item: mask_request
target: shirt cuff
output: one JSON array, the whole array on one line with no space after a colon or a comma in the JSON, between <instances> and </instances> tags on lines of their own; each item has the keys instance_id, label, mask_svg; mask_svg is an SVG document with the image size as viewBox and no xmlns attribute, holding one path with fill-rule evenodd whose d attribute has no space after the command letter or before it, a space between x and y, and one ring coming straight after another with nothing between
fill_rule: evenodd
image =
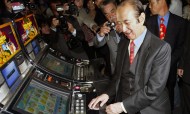
<instances>
[{"instance_id":1,"label":"shirt cuff","mask_svg":"<svg viewBox=\"0 0 190 114\"><path fill-rule=\"evenodd\" d=\"M100 43L102 41L104 37L103 37L98 34L97 35L97 39Z\"/></svg>"},{"instance_id":2,"label":"shirt cuff","mask_svg":"<svg viewBox=\"0 0 190 114\"><path fill-rule=\"evenodd\" d=\"M126 109L124 107L123 102L121 102L121 107L124 112L127 113Z\"/></svg>"},{"instance_id":3,"label":"shirt cuff","mask_svg":"<svg viewBox=\"0 0 190 114\"><path fill-rule=\"evenodd\" d=\"M72 33L73 36L76 37L76 29L74 29L74 31Z\"/></svg>"}]
</instances>

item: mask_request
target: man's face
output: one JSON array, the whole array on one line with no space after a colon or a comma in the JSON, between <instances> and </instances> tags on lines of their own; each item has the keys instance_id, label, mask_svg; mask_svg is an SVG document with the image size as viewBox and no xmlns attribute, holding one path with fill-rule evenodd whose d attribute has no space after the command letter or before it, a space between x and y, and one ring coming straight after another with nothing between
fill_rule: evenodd
<instances>
[{"instance_id":1,"label":"man's face","mask_svg":"<svg viewBox=\"0 0 190 114\"><path fill-rule=\"evenodd\" d=\"M149 0L149 6L150 10L153 15L158 14L159 14L160 9L161 11L162 5L162 0Z\"/></svg>"},{"instance_id":2,"label":"man's face","mask_svg":"<svg viewBox=\"0 0 190 114\"><path fill-rule=\"evenodd\" d=\"M59 20L57 18L53 18L52 21L52 26L57 27L59 24Z\"/></svg>"},{"instance_id":3,"label":"man's face","mask_svg":"<svg viewBox=\"0 0 190 114\"><path fill-rule=\"evenodd\" d=\"M116 10L116 6L112 3L108 3L110 4L105 5L103 9L103 12L107 19L111 22L116 22L117 21Z\"/></svg>"},{"instance_id":4,"label":"man's face","mask_svg":"<svg viewBox=\"0 0 190 114\"><path fill-rule=\"evenodd\" d=\"M99 7L103 0L95 0L95 3L97 7Z\"/></svg>"},{"instance_id":5,"label":"man's face","mask_svg":"<svg viewBox=\"0 0 190 114\"><path fill-rule=\"evenodd\" d=\"M81 9L83 6L83 0L74 0L74 4L79 8L77 9Z\"/></svg>"},{"instance_id":6,"label":"man's face","mask_svg":"<svg viewBox=\"0 0 190 114\"><path fill-rule=\"evenodd\" d=\"M5 0L4 1L4 3L6 7L8 10L12 9L11 1Z\"/></svg>"},{"instance_id":7,"label":"man's face","mask_svg":"<svg viewBox=\"0 0 190 114\"><path fill-rule=\"evenodd\" d=\"M129 5L124 5L126 6L119 7L117 10L117 15L118 23L121 24L123 29L122 30L122 31L125 35L126 36L131 40L133 40L137 38L137 37L141 35L141 32L143 27L144 21L144 17L145 19L144 14L142 17L140 22L139 19L140 15L137 19L135 16L135 10Z\"/></svg>"}]
</instances>

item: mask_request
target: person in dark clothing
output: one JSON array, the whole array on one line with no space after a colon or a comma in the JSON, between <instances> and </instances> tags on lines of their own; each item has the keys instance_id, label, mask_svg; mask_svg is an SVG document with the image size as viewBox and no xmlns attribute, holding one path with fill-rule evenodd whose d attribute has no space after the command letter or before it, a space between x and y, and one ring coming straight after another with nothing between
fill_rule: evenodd
<instances>
[{"instance_id":1,"label":"person in dark clothing","mask_svg":"<svg viewBox=\"0 0 190 114\"><path fill-rule=\"evenodd\" d=\"M184 46L185 50L184 48L184 53L179 63L178 67L178 71L177 73L180 79L179 84L180 90L181 104L182 114L189 114L190 112L190 101L189 103L190 99L190 69L189 71L190 65L190 22L187 22L188 24L186 31L187 34L186 37Z\"/></svg>"},{"instance_id":2,"label":"person in dark clothing","mask_svg":"<svg viewBox=\"0 0 190 114\"><path fill-rule=\"evenodd\" d=\"M150 0L149 3L149 7L152 14L152 16L150 16L146 22L147 27L152 33L160 38L160 40L163 40L170 44L170 45L172 49L171 60L171 64L169 76L167 83L167 87L169 92L171 108L172 111L174 108L174 89L176 82L177 78L176 73L177 75L177 65L181 57L183 52L183 48L185 36L185 31L186 23L184 18L183 20L183 18L171 13L169 10L170 2L169 0ZM164 30L166 32L164 32L160 30ZM165 26L165 28L161 28L164 26ZM160 21L163 20L165 21ZM164 34L164 38L163 36Z\"/></svg>"}]
</instances>

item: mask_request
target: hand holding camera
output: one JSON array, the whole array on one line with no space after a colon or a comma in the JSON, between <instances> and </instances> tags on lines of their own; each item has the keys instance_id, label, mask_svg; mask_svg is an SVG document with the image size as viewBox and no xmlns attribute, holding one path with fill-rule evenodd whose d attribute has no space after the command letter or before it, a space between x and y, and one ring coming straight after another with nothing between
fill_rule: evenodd
<instances>
[{"instance_id":1,"label":"hand holding camera","mask_svg":"<svg viewBox=\"0 0 190 114\"><path fill-rule=\"evenodd\" d=\"M110 32L110 30L114 29L115 25L115 23L107 21L107 22L104 23L102 27L101 27L99 32L97 33L102 37L103 37Z\"/></svg>"}]
</instances>

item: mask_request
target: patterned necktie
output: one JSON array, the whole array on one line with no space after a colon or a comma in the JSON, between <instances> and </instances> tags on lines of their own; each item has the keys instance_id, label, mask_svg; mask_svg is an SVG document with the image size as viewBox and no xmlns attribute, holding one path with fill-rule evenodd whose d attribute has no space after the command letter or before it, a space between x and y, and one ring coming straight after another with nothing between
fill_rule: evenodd
<instances>
[{"instance_id":1,"label":"patterned necktie","mask_svg":"<svg viewBox=\"0 0 190 114\"><path fill-rule=\"evenodd\" d=\"M160 21L160 32L159 36L160 34L160 39L163 40L165 36L166 30L166 26L164 24L164 18L161 18Z\"/></svg>"},{"instance_id":2,"label":"patterned necktie","mask_svg":"<svg viewBox=\"0 0 190 114\"><path fill-rule=\"evenodd\" d=\"M135 46L134 41L131 41L130 46L130 64L132 64L134 57L134 48Z\"/></svg>"}]
</instances>

